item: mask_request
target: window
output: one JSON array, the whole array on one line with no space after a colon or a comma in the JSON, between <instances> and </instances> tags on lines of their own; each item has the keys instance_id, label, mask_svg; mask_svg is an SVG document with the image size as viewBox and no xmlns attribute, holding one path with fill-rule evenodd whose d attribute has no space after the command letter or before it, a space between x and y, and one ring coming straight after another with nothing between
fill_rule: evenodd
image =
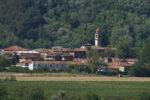
<instances>
[{"instance_id":1,"label":"window","mask_svg":"<svg viewBox=\"0 0 150 100\"><path fill-rule=\"evenodd\" d=\"M95 38L98 39L98 34L97 35L96 33Z\"/></svg>"},{"instance_id":2,"label":"window","mask_svg":"<svg viewBox=\"0 0 150 100\"><path fill-rule=\"evenodd\" d=\"M29 64L27 63L25 63L25 66L29 66Z\"/></svg>"},{"instance_id":3,"label":"window","mask_svg":"<svg viewBox=\"0 0 150 100\"><path fill-rule=\"evenodd\" d=\"M108 58L108 62L112 62L112 58Z\"/></svg>"},{"instance_id":4,"label":"window","mask_svg":"<svg viewBox=\"0 0 150 100\"><path fill-rule=\"evenodd\" d=\"M63 62L65 59L65 57L62 57Z\"/></svg>"}]
</instances>

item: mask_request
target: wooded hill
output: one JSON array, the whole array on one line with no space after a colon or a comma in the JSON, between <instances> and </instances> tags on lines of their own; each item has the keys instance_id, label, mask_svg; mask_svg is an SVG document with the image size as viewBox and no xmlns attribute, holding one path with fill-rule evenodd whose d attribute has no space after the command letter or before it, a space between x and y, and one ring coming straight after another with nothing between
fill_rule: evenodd
<instances>
[{"instance_id":1,"label":"wooded hill","mask_svg":"<svg viewBox=\"0 0 150 100\"><path fill-rule=\"evenodd\" d=\"M4 48L13 45L19 45L28 48L49 48L57 45L67 47L78 47L88 42L94 45L94 37L95 29L99 27L102 32L102 46L115 46L121 41L126 41L133 47L142 47L146 40L150 35L150 0L0 0L0 48Z\"/></svg>"}]
</instances>

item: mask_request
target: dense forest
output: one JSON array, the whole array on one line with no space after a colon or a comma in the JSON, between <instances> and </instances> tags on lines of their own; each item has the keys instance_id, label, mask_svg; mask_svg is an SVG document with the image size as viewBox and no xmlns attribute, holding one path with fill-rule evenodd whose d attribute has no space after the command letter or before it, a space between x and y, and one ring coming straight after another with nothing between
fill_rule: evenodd
<instances>
[{"instance_id":1,"label":"dense forest","mask_svg":"<svg viewBox=\"0 0 150 100\"><path fill-rule=\"evenodd\" d=\"M143 47L146 40L150 35L150 0L0 0L0 48L4 48L13 45L17 45L22 46L28 48L50 48L53 46L74 47L78 47L88 42L94 45L94 34L96 28L100 28L102 33L102 46L115 46L121 41L126 41L133 47Z\"/></svg>"}]
</instances>

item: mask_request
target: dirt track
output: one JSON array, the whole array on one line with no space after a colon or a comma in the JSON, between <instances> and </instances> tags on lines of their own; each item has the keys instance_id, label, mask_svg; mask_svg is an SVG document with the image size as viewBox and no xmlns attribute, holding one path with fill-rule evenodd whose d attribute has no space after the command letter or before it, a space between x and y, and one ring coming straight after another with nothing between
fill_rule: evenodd
<instances>
[{"instance_id":1,"label":"dirt track","mask_svg":"<svg viewBox=\"0 0 150 100\"><path fill-rule=\"evenodd\" d=\"M62 76L55 76L57 77L51 76L53 77L16 77L16 80L19 81L137 81L142 82L149 81L150 83L150 78L145 78L131 77L120 77L122 78L116 77L104 77L90 76L84 76L86 77L82 76L73 77L71 76L72 77ZM4 79L7 77L0 77L0 79Z\"/></svg>"},{"instance_id":2,"label":"dirt track","mask_svg":"<svg viewBox=\"0 0 150 100\"><path fill-rule=\"evenodd\" d=\"M150 83L150 78L133 77L116 77L118 76L114 77L101 76L95 75L81 75L77 74L61 73L45 73L41 74L41 73L36 74L32 74L16 73L0 73L0 79L4 79L9 78L12 76L14 76L15 77L17 81L137 81L142 82L149 81Z\"/></svg>"}]
</instances>

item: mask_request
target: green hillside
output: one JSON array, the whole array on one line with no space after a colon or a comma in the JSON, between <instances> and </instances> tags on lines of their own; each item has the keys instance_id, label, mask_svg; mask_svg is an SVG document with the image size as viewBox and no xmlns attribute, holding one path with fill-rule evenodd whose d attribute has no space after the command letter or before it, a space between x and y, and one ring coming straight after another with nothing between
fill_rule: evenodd
<instances>
[{"instance_id":1,"label":"green hillside","mask_svg":"<svg viewBox=\"0 0 150 100\"><path fill-rule=\"evenodd\" d=\"M88 42L94 45L94 37L95 29L99 27L102 33L102 46L115 46L121 41L127 41L131 46L138 47L142 47L146 40L150 35L150 0L0 0L0 48L4 48L13 45L19 45L28 48L49 48L57 45L67 47L78 47Z\"/></svg>"}]
</instances>

